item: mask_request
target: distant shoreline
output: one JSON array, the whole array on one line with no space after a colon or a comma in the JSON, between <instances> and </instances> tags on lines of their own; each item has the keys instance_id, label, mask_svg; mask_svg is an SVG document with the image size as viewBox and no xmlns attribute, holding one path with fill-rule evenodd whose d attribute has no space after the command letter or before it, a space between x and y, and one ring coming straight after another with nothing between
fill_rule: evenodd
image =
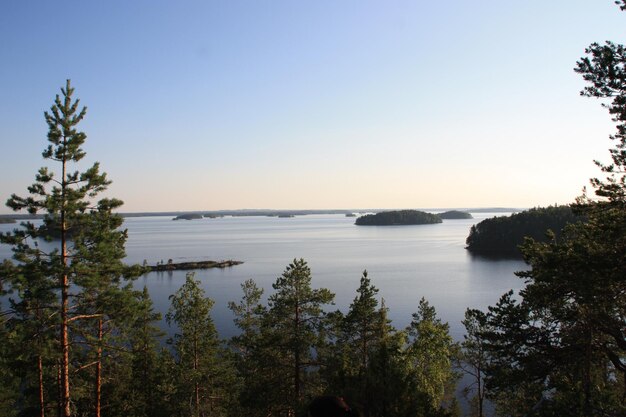
<instances>
[{"instance_id":1,"label":"distant shoreline","mask_svg":"<svg viewBox=\"0 0 626 417\"><path fill-rule=\"evenodd\" d=\"M272 216L287 215L291 216L314 215L337 214L345 215L352 213L376 213L388 211L393 211L398 209L322 209L300 210L270 209L242 209L238 210L206 210L184 211L144 212L123 212L119 213L123 218L142 217L174 217L186 214L199 214L205 217L212 217L231 216L235 217L256 216ZM475 213L503 213L518 212L526 209L524 208L484 207L477 208L431 208L427 209L419 208L416 210L433 212L457 210ZM0 219L11 219L20 220L39 219L44 218L42 214L35 215L25 214L0 214Z\"/></svg>"}]
</instances>

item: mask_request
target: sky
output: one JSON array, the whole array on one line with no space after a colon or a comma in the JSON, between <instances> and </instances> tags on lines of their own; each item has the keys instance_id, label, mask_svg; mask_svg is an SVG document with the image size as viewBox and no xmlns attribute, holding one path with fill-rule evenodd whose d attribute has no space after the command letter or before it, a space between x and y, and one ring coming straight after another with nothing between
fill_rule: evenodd
<instances>
[{"instance_id":1,"label":"sky","mask_svg":"<svg viewBox=\"0 0 626 417\"><path fill-rule=\"evenodd\" d=\"M613 124L598 100L579 97L585 82L572 70L590 42L623 41L626 15L610 0L453 0L445 1L347 0L230 0L176 1L145 0L96 2L2 0L0 8L0 202L14 193L25 196L39 166L57 167L41 158L48 132L43 115L69 78L88 114L80 126L87 135L86 156L79 169L98 161L113 182L106 195L124 200L124 212L207 210L254 208L276 209L528 207L571 203L591 177L600 175L592 160L607 160ZM12 212L1 206L0 213Z\"/></svg>"}]
</instances>

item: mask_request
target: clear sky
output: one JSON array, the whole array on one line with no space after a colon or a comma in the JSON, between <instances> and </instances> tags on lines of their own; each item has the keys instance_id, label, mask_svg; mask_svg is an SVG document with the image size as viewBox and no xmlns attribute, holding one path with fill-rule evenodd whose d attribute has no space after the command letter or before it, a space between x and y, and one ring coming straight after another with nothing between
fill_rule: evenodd
<instances>
[{"instance_id":1,"label":"clear sky","mask_svg":"<svg viewBox=\"0 0 626 417\"><path fill-rule=\"evenodd\" d=\"M109 194L125 201L124 211L204 210L248 208L408 208L493 206L522 207L571 202L598 171L592 159L607 160L613 126L599 101L578 97L584 83L572 69L591 41L625 41L626 15L610 0L454 0L446 1L342 0L62 1L0 1L0 201L12 194L24 195L38 168L45 164L40 154L46 145L46 126L43 115L68 77L89 113L81 126L87 134L87 162L99 161L113 182Z\"/></svg>"}]
</instances>

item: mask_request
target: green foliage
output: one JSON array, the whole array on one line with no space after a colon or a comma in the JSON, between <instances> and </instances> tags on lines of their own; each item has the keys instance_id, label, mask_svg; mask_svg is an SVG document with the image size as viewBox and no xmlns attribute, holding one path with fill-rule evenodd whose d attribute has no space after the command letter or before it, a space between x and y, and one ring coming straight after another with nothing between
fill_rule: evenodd
<instances>
[{"instance_id":1,"label":"green foliage","mask_svg":"<svg viewBox=\"0 0 626 417\"><path fill-rule=\"evenodd\" d=\"M124 327L135 298L134 293L122 280L136 275L138 269L126 267L123 263L126 231L120 229L123 219L112 211L121 206L122 201L106 198L96 199L110 183L105 174L100 172L98 162L82 172L72 169L86 155L82 149L86 135L77 128L86 114L86 108L79 109L79 101L72 98L74 90L68 81L49 111L44 114L48 129L48 144L42 156L56 165L56 170L46 167L41 168L35 176L35 183L28 188L29 197L11 195L6 204L15 211L24 210L31 214L43 212L43 225L39 228L31 222L25 222L12 232L0 234L0 242L12 246L14 263L6 262L0 267L2 279L18 296L18 301L13 301L7 325L12 334L11 341L22 346L20 353L15 355L22 396L19 407L23 411L37 409L58 409L66 416L100 408L99 400L93 401L93 390L102 385L102 378L93 376L92 369L115 363L113 358L108 359L107 350L111 347L118 349L123 346ZM52 231L58 231L60 240L51 251L43 251L38 244L42 239L51 240Z\"/></svg>"},{"instance_id":2,"label":"green foliage","mask_svg":"<svg viewBox=\"0 0 626 417\"><path fill-rule=\"evenodd\" d=\"M429 416L452 415L447 410L457 377L452 370L452 360L457 350L448 333L448 326L437 319L434 309L423 299L410 327L406 332L398 332L390 323L387 317L387 309L382 301L380 307L376 296L378 289L372 285L365 270L361 279L357 294L346 315L336 311L332 316L334 327L329 347L326 352L323 376L327 384L326 394L340 394L350 403L362 411L364 416L374 417Z\"/></svg>"},{"instance_id":3,"label":"green foliage","mask_svg":"<svg viewBox=\"0 0 626 417\"><path fill-rule=\"evenodd\" d=\"M304 259L294 259L272 286L275 292L268 299L268 310L263 325L266 332L266 346L272 346L274 354L270 364L280 379L272 389L277 390L280 394L278 402L273 405L281 412L303 414L306 404L305 399L317 391L313 370L319 365L313 354L324 342L320 336L323 332L325 314L322 307L333 302L334 296L328 289L311 289L311 271Z\"/></svg>"},{"instance_id":4,"label":"green foliage","mask_svg":"<svg viewBox=\"0 0 626 417\"><path fill-rule=\"evenodd\" d=\"M240 334L231 338L229 345L233 351L238 374L241 380L241 385L238 390L239 396L239 415L254 416L264 416L266 412L272 405L265 396L260 394L266 390L267 381L271 380L272 370L266 365L268 356L271 356L271 347L265 342L263 330L263 320L267 311L265 307L259 303L264 290L259 288L253 280L247 280L241 284L243 294L242 299L239 304L231 301L228 306L235 316L234 323L240 330Z\"/></svg>"},{"instance_id":5,"label":"green foliage","mask_svg":"<svg viewBox=\"0 0 626 417\"><path fill-rule=\"evenodd\" d=\"M545 208L535 208L508 216L503 216L486 219L471 227L469 235L466 240L467 248L472 253L488 256L505 257L522 257L519 246L524 243L524 237L530 237L537 241L547 241L550 237L550 230L557 238L565 225L584 220L581 216L576 215L569 206L550 206Z\"/></svg>"},{"instance_id":6,"label":"green foliage","mask_svg":"<svg viewBox=\"0 0 626 417\"><path fill-rule=\"evenodd\" d=\"M443 222L439 216L433 214L415 210L401 210L399 211L394 211L382 212L375 214L370 214L357 218L355 225L379 225L383 226L404 225L434 224Z\"/></svg>"},{"instance_id":7,"label":"green foliage","mask_svg":"<svg viewBox=\"0 0 626 417\"><path fill-rule=\"evenodd\" d=\"M486 330L486 314L479 310L471 309L467 309L465 313L465 318L462 322L466 330L462 344L459 359L459 366L463 372L471 377L472 382L463 389L464 396L468 399L471 407L471 416L482 417L485 415L485 402L486 394L484 378L486 369L489 364L489 357L486 350L485 341L482 335Z\"/></svg>"},{"instance_id":8,"label":"green foliage","mask_svg":"<svg viewBox=\"0 0 626 417\"><path fill-rule=\"evenodd\" d=\"M177 414L188 416L226 416L231 399L231 386L233 377L232 366L225 351L221 346L210 314L214 301L205 297L199 281L194 280L193 274L188 274L185 283L176 293L170 296L171 306L166 316L167 323L176 325L178 329L175 335L169 342L173 347L176 358L176 364L174 372L174 384Z\"/></svg>"},{"instance_id":9,"label":"green foliage","mask_svg":"<svg viewBox=\"0 0 626 417\"><path fill-rule=\"evenodd\" d=\"M449 327L447 323L442 323L436 314L435 309L423 297L419 303L418 311L413 314L413 319L407 329L409 340L409 345L407 349L407 357L410 368L411 379L416 389L423 394L428 404L433 408L439 408L448 394L448 400L450 396L450 390L454 390L458 376L452 369L452 364L458 354L458 347L454 342L449 334Z\"/></svg>"}]
</instances>

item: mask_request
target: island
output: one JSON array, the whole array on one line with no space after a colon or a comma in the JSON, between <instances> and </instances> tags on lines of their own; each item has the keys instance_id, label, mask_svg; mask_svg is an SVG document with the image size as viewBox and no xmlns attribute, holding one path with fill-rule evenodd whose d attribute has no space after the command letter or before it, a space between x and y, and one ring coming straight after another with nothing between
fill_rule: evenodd
<instances>
[{"instance_id":1,"label":"island","mask_svg":"<svg viewBox=\"0 0 626 417\"><path fill-rule=\"evenodd\" d=\"M160 262L155 265L146 265L144 262L144 268L149 271L163 271L188 270L218 268L224 268L242 264L242 261L229 260L221 261L202 261L188 262L174 263L170 258L167 263Z\"/></svg>"},{"instance_id":2,"label":"island","mask_svg":"<svg viewBox=\"0 0 626 417\"><path fill-rule=\"evenodd\" d=\"M352 213L347 213L346 212L345 217L356 217L356 214Z\"/></svg>"},{"instance_id":3,"label":"island","mask_svg":"<svg viewBox=\"0 0 626 417\"><path fill-rule=\"evenodd\" d=\"M462 211L456 210L450 210L452 211L448 211L441 213L437 215L442 219L446 220L451 219L472 219L473 217L470 213Z\"/></svg>"},{"instance_id":4,"label":"island","mask_svg":"<svg viewBox=\"0 0 626 417\"><path fill-rule=\"evenodd\" d=\"M442 219L437 215L416 210L400 210L396 211L388 211L365 215L357 218L355 223L356 225L371 226L385 226L408 225L418 225L442 223Z\"/></svg>"},{"instance_id":5,"label":"island","mask_svg":"<svg viewBox=\"0 0 626 417\"><path fill-rule=\"evenodd\" d=\"M2 217L0 217L0 224L9 224L16 223L16 220L12 218Z\"/></svg>"},{"instance_id":6,"label":"island","mask_svg":"<svg viewBox=\"0 0 626 417\"><path fill-rule=\"evenodd\" d=\"M569 206L551 206L543 208L534 208L507 216L493 217L482 221L471 227L469 235L466 240L466 249L474 254L488 257L505 258L522 258L519 247L524 241L524 237L529 237L537 241L545 242L549 239L547 233L550 229L558 239L562 230L567 224L584 221L584 217L575 214Z\"/></svg>"},{"instance_id":7,"label":"island","mask_svg":"<svg viewBox=\"0 0 626 417\"><path fill-rule=\"evenodd\" d=\"M186 220L203 219L203 215L198 213L189 213L185 214L182 214L175 217L171 220Z\"/></svg>"}]
</instances>

